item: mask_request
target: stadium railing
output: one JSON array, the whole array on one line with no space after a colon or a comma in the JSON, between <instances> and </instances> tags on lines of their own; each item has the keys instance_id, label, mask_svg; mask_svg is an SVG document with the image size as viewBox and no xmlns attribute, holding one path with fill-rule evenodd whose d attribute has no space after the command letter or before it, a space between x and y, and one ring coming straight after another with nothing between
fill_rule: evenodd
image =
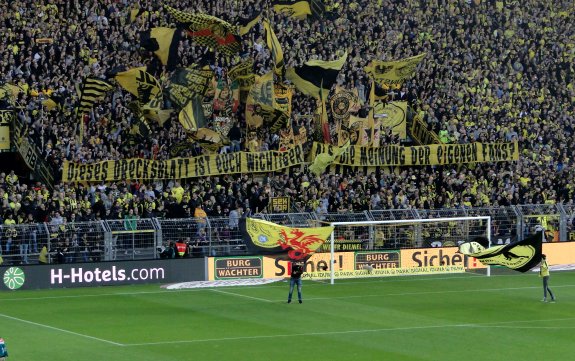
<instances>
[{"instance_id":1,"label":"stadium railing","mask_svg":"<svg viewBox=\"0 0 575 361\"><path fill-rule=\"evenodd\" d=\"M101 261L160 259L160 250L171 243L184 242L194 246L194 252L187 255L192 257L244 255L248 252L240 231L227 217L206 217L208 218L160 219L108 220L59 224L47 223L12 225L0 225L0 254L5 265L28 263L54 263L63 262L67 263ZM352 213L329 213L319 215L313 212L305 213L257 214L252 216L283 225L295 227L310 227L324 225L334 222L352 222L420 219L475 216L491 216L493 244L503 244L522 239L538 223L547 229L548 236L547 241L575 241L575 205L550 205L546 204L503 207L459 208L427 210L408 209L376 210ZM376 227L368 227L347 240L361 243L362 249L393 248L413 248L422 247L429 243L429 232L425 225L413 225L409 231L411 235L408 241L382 244L377 244ZM441 243L448 245L458 241L444 236Z\"/></svg>"}]
</instances>

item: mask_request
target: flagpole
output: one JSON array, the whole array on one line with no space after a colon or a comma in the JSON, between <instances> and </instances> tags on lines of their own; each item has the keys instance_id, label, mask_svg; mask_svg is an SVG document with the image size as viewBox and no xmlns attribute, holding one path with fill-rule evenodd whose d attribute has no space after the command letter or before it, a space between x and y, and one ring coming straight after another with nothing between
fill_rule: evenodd
<instances>
[{"instance_id":1,"label":"flagpole","mask_svg":"<svg viewBox=\"0 0 575 361\"><path fill-rule=\"evenodd\" d=\"M375 143L375 139L374 118L374 113L375 91L375 82L372 78L371 85L369 104L368 121L368 126L370 129L371 135L369 143L369 146L373 146Z\"/></svg>"}]
</instances>

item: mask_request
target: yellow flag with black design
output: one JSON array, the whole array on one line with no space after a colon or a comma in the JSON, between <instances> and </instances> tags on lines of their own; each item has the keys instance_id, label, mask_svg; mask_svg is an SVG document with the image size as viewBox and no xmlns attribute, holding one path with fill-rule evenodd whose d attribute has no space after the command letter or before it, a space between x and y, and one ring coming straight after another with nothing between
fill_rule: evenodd
<instances>
[{"instance_id":1,"label":"yellow flag with black design","mask_svg":"<svg viewBox=\"0 0 575 361\"><path fill-rule=\"evenodd\" d=\"M259 21L261 17L261 12L259 13L253 13L251 17L245 18L240 18L238 21L239 32L240 36L246 35Z\"/></svg>"},{"instance_id":2,"label":"yellow flag with black design","mask_svg":"<svg viewBox=\"0 0 575 361\"><path fill-rule=\"evenodd\" d=\"M342 154L346 152L350 145L350 141L349 140L341 147L326 147L332 152L326 152L318 154L314 157L313 163L309 167L310 171L317 176L321 176L325 169L333 163L337 157L341 156Z\"/></svg>"},{"instance_id":3,"label":"yellow flag with black design","mask_svg":"<svg viewBox=\"0 0 575 361\"><path fill-rule=\"evenodd\" d=\"M316 227L311 228L305 227L289 227L277 224L268 221L252 218L240 218L239 228L245 243L249 251L258 254L272 254L285 253L291 260L305 260L318 250L327 240L333 231L334 226Z\"/></svg>"},{"instance_id":4,"label":"yellow flag with black design","mask_svg":"<svg viewBox=\"0 0 575 361\"><path fill-rule=\"evenodd\" d=\"M395 102L383 103L376 103L374 109L374 117L380 120L382 128L392 129L392 134L398 135L401 140L405 140L407 137L406 116L407 112L407 101L393 101Z\"/></svg>"},{"instance_id":5,"label":"yellow flag with black design","mask_svg":"<svg viewBox=\"0 0 575 361\"><path fill-rule=\"evenodd\" d=\"M144 49L153 52L160 60L162 64L166 66L167 70L172 70L177 66L178 60L178 48L181 37L178 29L162 27L156 27L142 32L140 38L140 46Z\"/></svg>"},{"instance_id":6,"label":"yellow flag with black design","mask_svg":"<svg viewBox=\"0 0 575 361\"><path fill-rule=\"evenodd\" d=\"M310 60L301 66L292 68L287 68L286 77L295 85L296 89L305 94L316 98L327 97L332 86L336 83L338 74L343 67L347 59L347 52L342 56L334 61Z\"/></svg>"},{"instance_id":7,"label":"yellow flag with black design","mask_svg":"<svg viewBox=\"0 0 575 361\"><path fill-rule=\"evenodd\" d=\"M190 132L194 132L201 128L204 128L206 125L206 118L205 120L201 98L195 97L189 101L185 107L180 111L179 116L179 121L182 126L186 131Z\"/></svg>"},{"instance_id":8,"label":"yellow flag with black design","mask_svg":"<svg viewBox=\"0 0 575 361\"><path fill-rule=\"evenodd\" d=\"M406 80L414 76L418 65L425 57L426 52L415 56L395 61L386 61L374 60L366 67L364 69L377 84L384 89L399 89Z\"/></svg>"},{"instance_id":9,"label":"yellow flag with black design","mask_svg":"<svg viewBox=\"0 0 575 361\"><path fill-rule=\"evenodd\" d=\"M138 100L141 104L145 104L149 102L160 95L162 91L160 83L153 75L147 72L145 67L139 67L137 68L133 68L126 71L117 73L114 78L119 84L119 85L132 94L136 96Z\"/></svg>"},{"instance_id":10,"label":"yellow flag with black design","mask_svg":"<svg viewBox=\"0 0 575 361\"><path fill-rule=\"evenodd\" d=\"M268 19L264 19L263 24L265 33L266 43L271 53L274 66L274 72L279 79L283 79L285 71L284 57L282 48L277 37L274 32Z\"/></svg>"},{"instance_id":11,"label":"yellow flag with black design","mask_svg":"<svg viewBox=\"0 0 575 361\"><path fill-rule=\"evenodd\" d=\"M310 2L306 0L272 0L272 4L273 8L276 13L281 13L287 16L294 17L300 19L305 19L307 16L312 14Z\"/></svg>"}]
</instances>

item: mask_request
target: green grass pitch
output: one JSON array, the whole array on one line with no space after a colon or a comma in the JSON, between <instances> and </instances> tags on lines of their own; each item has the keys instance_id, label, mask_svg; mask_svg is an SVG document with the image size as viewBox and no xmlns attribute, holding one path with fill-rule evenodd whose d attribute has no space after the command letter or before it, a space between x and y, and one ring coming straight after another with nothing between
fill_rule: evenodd
<instances>
[{"instance_id":1,"label":"green grass pitch","mask_svg":"<svg viewBox=\"0 0 575 361\"><path fill-rule=\"evenodd\" d=\"M558 303L543 303L541 280L536 274L510 274L488 277L467 274L367 279L338 280L335 285L305 280L303 286L304 302L287 304L288 282L254 286L177 290L162 290L158 285L5 292L0 294L0 337L5 338L10 356L7 361L36 361L51 360L99 361L248 360L343 360L490 360L573 360L573 335L575 331L575 272L553 272L550 285L557 295Z\"/></svg>"}]
</instances>

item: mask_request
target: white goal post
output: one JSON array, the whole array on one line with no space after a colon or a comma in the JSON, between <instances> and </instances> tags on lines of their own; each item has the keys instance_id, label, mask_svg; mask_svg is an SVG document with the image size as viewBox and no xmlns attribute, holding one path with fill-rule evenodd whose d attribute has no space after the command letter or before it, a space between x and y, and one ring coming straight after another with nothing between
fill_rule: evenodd
<instances>
[{"instance_id":1,"label":"white goal post","mask_svg":"<svg viewBox=\"0 0 575 361\"><path fill-rule=\"evenodd\" d=\"M334 284L336 278L347 278L343 276L336 276L336 249L341 250L349 249L353 247L352 241L358 243L355 254L356 260L359 255L366 257L374 257L385 255L391 252L396 252L399 258L404 251L423 249L425 254L430 250L449 248L452 253L458 252L453 247L477 237L486 237L491 246L491 216L473 216L471 217L454 217L419 219L385 220L373 221L343 221L329 222L334 229L330 237L330 283ZM424 255L424 265L437 267L439 262L443 265L444 261L437 256L428 257ZM367 267L371 277L373 267L367 263L362 263L362 267ZM485 271L487 276L490 276L490 267L479 267ZM389 266L394 267L399 263L389 265L383 263L375 265L385 267ZM413 274L417 274L417 266L411 269ZM354 269L360 268L354 259ZM468 257L458 254L461 259ZM466 265L465 271L469 270Z\"/></svg>"}]
</instances>

